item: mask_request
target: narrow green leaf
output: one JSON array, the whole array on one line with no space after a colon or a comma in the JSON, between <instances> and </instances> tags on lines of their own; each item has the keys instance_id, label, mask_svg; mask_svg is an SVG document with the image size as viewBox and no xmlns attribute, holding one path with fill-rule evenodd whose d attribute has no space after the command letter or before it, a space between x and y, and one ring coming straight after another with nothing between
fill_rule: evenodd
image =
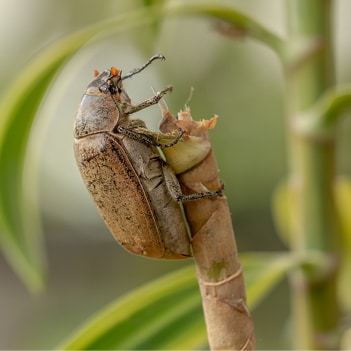
<instances>
[{"instance_id":1,"label":"narrow green leaf","mask_svg":"<svg viewBox=\"0 0 351 351\"><path fill-rule=\"evenodd\" d=\"M219 4L215 2L201 1L196 2L192 1L179 3L175 2L171 3L167 10L167 14L178 15L207 15L223 21L232 26L233 31L237 37L247 37L258 41L270 48L283 61L285 60L286 50L285 41L280 36L269 30L264 26L247 15L237 10L232 6L228 6L224 4Z\"/></svg>"},{"instance_id":2,"label":"narrow green leaf","mask_svg":"<svg viewBox=\"0 0 351 351\"><path fill-rule=\"evenodd\" d=\"M287 252L256 252L252 253L246 253L241 256L244 267L244 274L247 291L248 304L250 309L254 309L285 276L287 272L298 264L302 263L304 261L295 257Z\"/></svg>"},{"instance_id":3,"label":"narrow green leaf","mask_svg":"<svg viewBox=\"0 0 351 351\"><path fill-rule=\"evenodd\" d=\"M91 321L76 334L63 348L68 350L127 349L176 349L180 347L187 349L200 347L205 337L205 333L200 303L200 297L195 277L194 268L190 266L155 281L119 299Z\"/></svg>"},{"instance_id":4,"label":"narrow green leaf","mask_svg":"<svg viewBox=\"0 0 351 351\"><path fill-rule=\"evenodd\" d=\"M0 128L0 241L5 254L17 272L30 289L37 290L42 287L43 272L41 246L41 232L40 223L38 219L35 188L35 181L31 178L32 172L24 173L24 164L27 146L33 122L38 108L54 76L68 57L72 55L78 48L78 44L66 40L52 48L48 49L21 72L18 77L9 88L0 105L2 116ZM24 179L28 187L24 189Z\"/></svg>"},{"instance_id":5,"label":"narrow green leaf","mask_svg":"<svg viewBox=\"0 0 351 351\"><path fill-rule=\"evenodd\" d=\"M61 348L68 350L139 349L197 349L206 344L206 335L202 311L201 299L195 277L194 268L189 266L155 281L117 300L85 325ZM247 287L248 304L251 310L258 305L262 300L284 276L295 262L288 253L252 253L241 255Z\"/></svg>"},{"instance_id":6,"label":"narrow green leaf","mask_svg":"<svg viewBox=\"0 0 351 351\"><path fill-rule=\"evenodd\" d=\"M32 126L38 109L53 79L64 63L92 38L113 31L122 31L132 27L150 22L155 17L144 10L116 17L89 27L66 37L52 45L42 52L22 70L19 70L18 76L8 89L0 104L1 114L0 126L0 244L6 257L20 277L32 291L40 290L43 285L44 270L43 266L42 237L37 203L36 182L33 171L24 167L28 142Z\"/></svg>"}]
</instances>

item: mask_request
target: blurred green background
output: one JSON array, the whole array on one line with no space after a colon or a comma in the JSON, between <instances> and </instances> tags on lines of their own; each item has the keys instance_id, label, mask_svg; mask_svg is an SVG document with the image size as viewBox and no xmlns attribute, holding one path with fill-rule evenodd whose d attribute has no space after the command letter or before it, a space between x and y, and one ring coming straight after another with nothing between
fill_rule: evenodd
<instances>
[{"instance_id":1,"label":"blurred green background","mask_svg":"<svg viewBox=\"0 0 351 351\"><path fill-rule=\"evenodd\" d=\"M234 40L220 34L216 29L216 23L208 18L191 16L184 18L175 17L164 20L158 28L145 26L92 41L71 60L57 77L41 107L29 150L30 162L38 171L40 204L45 233L49 272L46 291L38 296L31 296L0 255L0 349L52 349L95 312L122 294L168 272L192 263L191 260L179 262L153 261L128 254L114 240L105 227L88 195L74 162L72 148L72 126L77 106L94 69L102 70L113 65L126 72L140 65L156 51L166 55L166 62L153 64L141 74L126 82L126 88L133 101L139 101L152 95L151 86L157 90L169 84L173 85L174 91L165 98L170 110L175 113L184 106L190 94L191 86L195 89L190 104L193 116L198 119L220 115L219 123L211 134L222 178L225 185L240 251L284 250L284 246L276 236L270 211L272 191L287 172L284 107L284 86L280 64L273 53L263 46L249 40ZM0 18L1 53L0 88L3 93L25 64L42 49L63 36L90 24L143 6L141 1L106 0L102 2L89 0L25 0L0 0L1 7ZM287 287L284 282L254 313L258 349L284 348L283 337L288 329L289 300ZM335 48L338 83L351 81L350 57L351 49L349 15L351 11L351 2L346 0L336 2L335 15ZM226 2L236 6L281 35L285 34L284 0L234 0ZM349 157L351 122L345 119L340 128L340 142L338 150L338 164L340 173L351 173ZM160 113L158 108L154 107L137 115L146 121L151 129L157 129Z\"/></svg>"}]
</instances>

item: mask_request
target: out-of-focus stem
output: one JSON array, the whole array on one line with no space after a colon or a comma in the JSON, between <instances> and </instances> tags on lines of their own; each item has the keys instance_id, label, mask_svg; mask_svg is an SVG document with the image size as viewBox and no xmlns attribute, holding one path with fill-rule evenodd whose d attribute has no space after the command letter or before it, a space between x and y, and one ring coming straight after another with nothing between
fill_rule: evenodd
<instances>
[{"instance_id":1,"label":"out-of-focus stem","mask_svg":"<svg viewBox=\"0 0 351 351\"><path fill-rule=\"evenodd\" d=\"M309 118L318 120L320 116L310 116L304 113L315 104L325 91L334 85L333 61L330 29L331 7L331 0L289 0L287 6L289 43L291 58L286 71L288 116L290 128L289 139L290 145L290 186L294 197L293 249L297 252L321 251L334 256L337 234L335 201L333 191L335 176L335 134L333 128L326 137L317 133L301 133L301 129L294 127L302 122L310 123ZM295 349L326 349L335 347L332 336L337 324L338 312L336 293L336 266L330 268L329 274L317 278L306 269L300 268L291 274L293 324ZM294 48L299 48L303 42L316 43L314 49L300 56L294 54ZM302 54L297 49L296 53Z\"/></svg>"}]
</instances>

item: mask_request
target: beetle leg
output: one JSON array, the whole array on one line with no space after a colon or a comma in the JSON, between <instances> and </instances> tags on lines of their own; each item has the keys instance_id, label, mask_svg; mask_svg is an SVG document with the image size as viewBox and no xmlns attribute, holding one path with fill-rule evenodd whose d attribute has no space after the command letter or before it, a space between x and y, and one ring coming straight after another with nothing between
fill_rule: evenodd
<instances>
[{"instance_id":1,"label":"beetle leg","mask_svg":"<svg viewBox=\"0 0 351 351\"><path fill-rule=\"evenodd\" d=\"M167 93L172 91L172 86L169 86L164 89L159 92L158 92L153 96L142 102L136 105L130 105L132 104L124 105L123 106L123 112L126 114L132 114L153 105L157 104L162 98Z\"/></svg>"},{"instance_id":2,"label":"beetle leg","mask_svg":"<svg viewBox=\"0 0 351 351\"><path fill-rule=\"evenodd\" d=\"M119 133L126 135L131 138L145 144L150 145L156 146L162 148L167 148L172 146L178 143L181 138L183 134L183 130L179 127L179 132L175 139L171 142L166 144L158 143L157 139L169 138L168 134L157 133L151 132L145 128L141 128L139 127L134 129L123 127L125 126L118 125L116 128Z\"/></svg>"},{"instance_id":3,"label":"beetle leg","mask_svg":"<svg viewBox=\"0 0 351 351\"><path fill-rule=\"evenodd\" d=\"M166 148L171 147L178 143L181 138L182 137L184 132L183 131L181 128L178 128L179 133L178 134L177 136L172 142L165 144L158 143L157 147L158 145L162 150L162 148Z\"/></svg>"},{"instance_id":4,"label":"beetle leg","mask_svg":"<svg viewBox=\"0 0 351 351\"><path fill-rule=\"evenodd\" d=\"M213 191L209 191L190 194L183 194L179 183L174 173L171 169L169 165L165 164L163 166L163 173L167 188L171 196L175 201L180 202L185 202L192 201L200 199L209 198L213 198L223 196L223 189L224 187L223 182L221 188Z\"/></svg>"},{"instance_id":5,"label":"beetle leg","mask_svg":"<svg viewBox=\"0 0 351 351\"><path fill-rule=\"evenodd\" d=\"M142 133L143 132L138 132L132 129L124 127L125 126L118 125L116 128L118 132L127 136L134 140L135 140L148 145L158 146L158 144L151 135Z\"/></svg>"}]
</instances>

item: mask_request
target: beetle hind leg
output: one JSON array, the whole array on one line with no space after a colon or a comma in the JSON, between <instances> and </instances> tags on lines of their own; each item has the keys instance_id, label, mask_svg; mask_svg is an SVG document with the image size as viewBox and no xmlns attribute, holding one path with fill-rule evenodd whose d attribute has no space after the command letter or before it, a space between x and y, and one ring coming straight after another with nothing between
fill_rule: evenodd
<instances>
[{"instance_id":1,"label":"beetle hind leg","mask_svg":"<svg viewBox=\"0 0 351 351\"><path fill-rule=\"evenodd\" d=\"M207 198L215 198L223 196L224 183L222 183L220 188L212 191L210 190L202 192L198 192L191 194L183 194L180 185L176 176L172 170L169 165L165 164L163 166L163 172L167 188L171 196L175 201L180 202L187 202Z\"/></svg>"}]
</instances>

